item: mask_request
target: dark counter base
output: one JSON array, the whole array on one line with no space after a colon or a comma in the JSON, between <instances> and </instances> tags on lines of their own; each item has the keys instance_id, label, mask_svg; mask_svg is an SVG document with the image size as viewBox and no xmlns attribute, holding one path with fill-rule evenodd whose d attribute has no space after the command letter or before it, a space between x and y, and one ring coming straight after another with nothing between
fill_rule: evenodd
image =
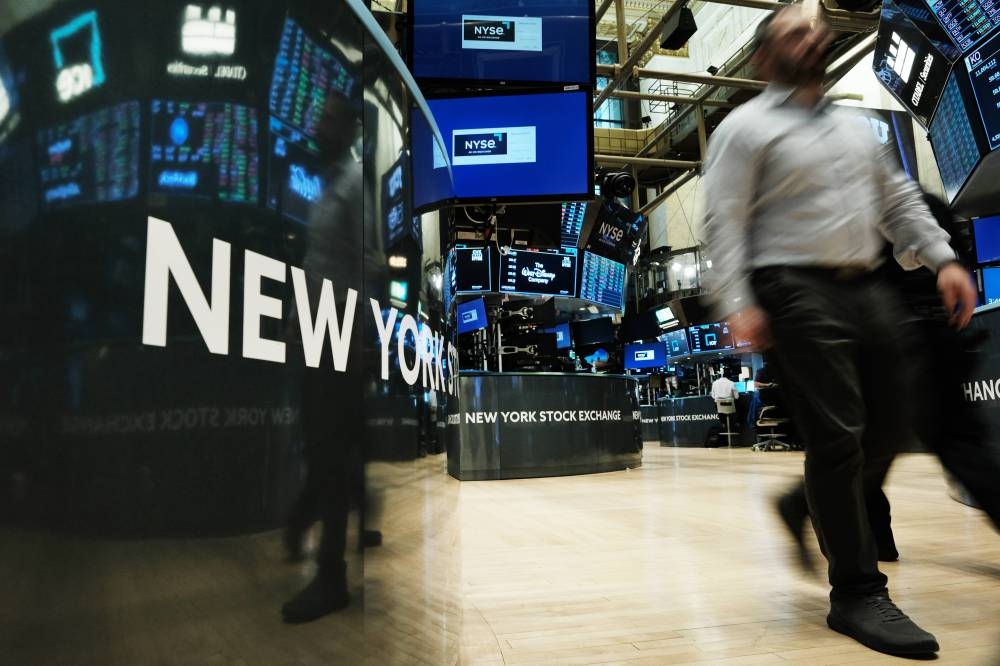
<instances>
[{"instance_id":1,"label":"dark counter base","mask_svg":"<svg viewBox=\"0 0 1000 666\"><path fill-rule=\"evenodd\" d=\"M560 476L617 471L641 466L642 437L639 410L632 391L634 380L626 377L541 373L504 374L479 373L459 377L459 400L454 400L450 409L447 441L449 474L459 480L492 480ZM581 418L555 421L553 413Z\"/></svg>"}]
</instances>

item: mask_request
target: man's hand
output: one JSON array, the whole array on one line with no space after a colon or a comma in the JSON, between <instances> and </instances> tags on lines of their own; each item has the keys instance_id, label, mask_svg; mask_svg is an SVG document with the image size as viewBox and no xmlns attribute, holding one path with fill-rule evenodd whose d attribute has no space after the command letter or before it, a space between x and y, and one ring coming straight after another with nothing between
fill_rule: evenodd
<instances>
[{"instance_id":1,"label":"man's hand","mask_svg":"<svg viewBox=\"0 0 1000 666\"><path fill-rule=\"evenodd\" d=\"M753 305L734 312L728 319L731 331L735 340L751 342L751 349L758 351L766 351L772 344L770 330L766 313L759 306Z\"/></svg>"},{"instance_id":2,"label":"man's hand","mask_svg":"<svg viewBox=\"0 0 1000 666\"><path fill-rule=\"evenodd\" d=\"M977 301L977 295L969 272L957 262L949 262L939 269L937 276L937 287L942 299L943 304L949 317L949 323L960 330L966 327L970 321Z\"/></svg>"}]
</instances>

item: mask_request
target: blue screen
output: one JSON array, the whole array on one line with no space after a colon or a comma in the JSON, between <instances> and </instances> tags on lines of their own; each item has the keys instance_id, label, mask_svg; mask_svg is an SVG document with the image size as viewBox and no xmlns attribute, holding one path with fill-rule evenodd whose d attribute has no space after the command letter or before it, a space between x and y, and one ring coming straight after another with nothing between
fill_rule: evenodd
<instances>
[{"instance_id":1,"label":"blue screen","mask_svg":"<svg viewBox=\"0 0 1000 666\"><path fill-rule=\"evenodd\" d=\"M571 347L572 343L569 323L563 323L554 327L540 329L544 333L554 334L556 337L556 345L557 349L563 349Z\"/></svg>"},{"instance_id":2,"label":"blue screen","mask_svg":"<svg viewBox=\"0 0 1000 666\"><path fill-rule=\"evenodd\" d=\"M491 2L484 1L455 3L451 0L411 0L413 13L413 71L417 78L469 79L500 82L519 81L590 84L592 80L591 65L595 60L590 15L593 10L593 0L530 0Z\"/></svg>"},{"instance_id":3,"label":"blue screen","mask_svg":"<svg viewBox=\"0 0 1000 666\"><path fill-rule=\"evenodd\" d=\"M667 345L668 354L671 356L679 356L689 354L689 347L687 333L685 329L678 329L664 334L661 338Z\"/></svg>"},{"instance_id":4,"label":"blue screen","mask_svg":"<svg viewBox=\"0 0 1000 666\"><path fill-rule=\"evenodd\" d=\"M485 307L485 303L483 299L476 299L476 300L465 302L458 305L456 309L457 325L458 334L466 333L486 328L488 324Z\"/></svg>"},{"instance_id":5,"label":"blue screen","mask_svg":"<svg viewBox=\"0 0 1000 666\"><path fill-rule=\"evenodd\" d=\"M665 344L659 341L650 343L631 343L625 345L624 354L624 368L629 369L658 368L664 365L667 357Z\"/></svg>"},{"instance_id":6,"label":"blue screen","mask_svg":"<svg viewBox=\"0 0 1000 666\"><path fill-rule=\"evenodd\" d=\"M418 107L411 111L411 136L414 168L413 175L413 209L418 212L431 209L436 205L456 198L455 186L448 168L434 165L443 164L447 158L441 154L430 125L423 113Z\"/></svg>"},{"instance_id":7,"label":"blue screen","mask_svg":"<svg viewBox=\"0 0 1000 666\"><path fill-rule=\"evenodd\" d=\"M585 251L583 255L580 288L580 298L608 306L620 310L624 309L625 265Z\"/></svg>"},{"instance_id":8,"label":"blue screen","mask_svg":"<svg viewBox=\"0 0 1000 666\"><path fill-rule=\"evenodd\" d=\"M440 99L427 101L448 148L453 171L455 197L466 200L484 200L520 197L538 200L591 196L592 171L589 150L593 124L590 90ZM427 199L447 194L447 165L439 154L436 158L430 136L421 137L419 127L414 128L414 168L417 178L418 206Z\"/></svg>"},{"instance_id":9,"label":"blue screen","mask_svg":"<svg viewBox=\"0 0 1000 666\"><path fill-rule=\"evenodd\" d=\"M986 304L990 304L1000 302L1000 267L987 267L982 269L983 282L984 288L984 296Z\"/></svg>"},{"instance_id":10,"label":"blue screen","mask_svg":"<svg viewBox=\"0 0 1000 666\"><path fill-rule=\"evenodd\" d=\"M1000 260L1000 216L992 216L974 220L974 236L978 263L986 263Z\"/></svg>"}]
</instances>

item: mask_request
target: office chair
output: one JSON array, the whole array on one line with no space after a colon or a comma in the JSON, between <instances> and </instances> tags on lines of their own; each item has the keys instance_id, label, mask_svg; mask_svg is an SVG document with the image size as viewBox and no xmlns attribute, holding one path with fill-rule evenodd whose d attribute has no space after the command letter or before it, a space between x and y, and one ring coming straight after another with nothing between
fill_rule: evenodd
<instances>
[{"instance_id":1,"label":"office chair","mask_svg":"<svg viewBox=\"0 0 1000 666\"><path fill-rule=\"evenodd\" d=\"M735 400L731 399L716 399L717 413L722 417L725 424L725 430L719 434L726 437L727 447L732 449L732 436L740 434L737 432L733 432L732 423L732 419L736 413Z\"/></svg>"},{"instance_id":2,"label":"office chair","mask_svg":"<svg viewBox=\"0 0 1000 666\"><path fill-rule=\"evenodd\" d=\"M755 451L791 450L792 446L786 441L782 439L784 435L778 432L779 428L789 422L788 418L779 417L775 415L767 416L768 412L773 412L777 410L776 405L765 405L761 410L756 422L757 434L756 442L751 449ZM768 432L760 432L765 429Z\"/></svg>"}]
</instances>

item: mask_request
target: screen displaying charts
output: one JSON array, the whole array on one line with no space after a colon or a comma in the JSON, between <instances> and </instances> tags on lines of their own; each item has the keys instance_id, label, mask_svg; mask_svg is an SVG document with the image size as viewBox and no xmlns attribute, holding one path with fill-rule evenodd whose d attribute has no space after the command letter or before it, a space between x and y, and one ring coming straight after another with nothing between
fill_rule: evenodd
<instances>
[{"instance_id":1,"label":"screen displaying charts","mask_svg":"<svg viewBox=\"0 0 1000 666\"><path fill-rule=\"evenodd\" d=\"M150 191L162 194L211 198L234 203L258 203L259 161L257 150L258 124L256 109L231 103L186 102L154 100L152 106L150 171Z\"/></svg>"},{"instance_id":2,"label":"screen displaying charts","mask_svg":"<svg viewBox=\"0 0 1000 666\"><path fill-rule=\"evenodd\" d=\"M137 194L139 185L139 173L140 110L139 103L133 101L99 110L82 116L66 124L41 130L37 135L37 147L39 154L41 196L43 208L48 209L77 204L108 202L131 198Z\"/></svg>"},{"instance_id":3,"label":"screen displaying charts","mask_svg":"<svg viewBox=\"0 0 1000 666\"><path fill-rule=\"evenodd\" d=\"M948 201L952 202L956 197L982 156L970 123L967 108L960 91L954 70L949 78L934 118L929 129L930 138Z\"/></svg>"},{"instance_id":4,"label":"screen displaying charts","mask_svg":"<svg viewBox=\"0 0 1000 666\"><path fill-rule=\"evenodd\" d=\"M573 248L577 247L587 211L588 202L566 202L561 205L560 243L562 247Z\"/></svg>"},{"instance_id":5,"label":"screen displaying charts","mask_svg":"<svg viewBox=\"0 0 1000 666\"><path fill-rule=\"evenodd\" d=\"M947 32L956 46L964 52L967 52L978 44L1000 25L1000 7L992 0L926 0L928 5Z\"/></svg>"},{"instance_id":6,"label":"screen displaying charts","mask_svg":"<svg viewBox=\"0 0 1000 666\"><path fill-rule=\"evenodd\" d=\"M625 272L625 265L607 258L585 251L583 255L581 281L579 293L581 299L587 300L619 310L623 310L624 306Z\"/></svg>"},{"instance_id":7,"label":"screen displaying charts","mask_svg":"<svg viewBox=\"0 0 1000 666\"><path fill-rule=\"evenodd\" d=\"M692 326L688 328L690 343L690 353L694 354L732 349L735 345L727 323L712 323Z\"/></svg>"},{"instance_id":8,"label":"screen displaying charts","mask_svg":"<svg viewBox=\"0 0 1000 666\"><path fill-rule=\"evenodd\" d=\"M324 171L316 142L299 131L271 116L270 123L270 155L267 200L268 206L280 214L302 223L307 223L311 206L319 200L327 184L327 177Z\"/></svg>"},{"instance_id":9,"label":"screen displaying charts","mask_svg":"<svg viewBox=\"0 0 1000 666\"><path fill-rule=\"evenodd\" d=\"M514 293L561 296L573 296L575 292L577 257L575 249L563 249L559 250L511 250L501 257L499 291Z\"/></svg>"},{"instance_id":10,"label":"screen displaying charts","mask_svg":"<svg viewBox=\"0 0 1000 666\"><path fill-rule=\"evenodd\" d=\"M592 80L591 64L594 60L591 15L594 9L593 3L585 0L530 0L489 2L476 0L457 3L446 0L414 0L409 4L413 17L413 70L416 78L459 79L499 82L522 81L589 84Z\"/></svg>"},{"instance_id":11,"label":"screen displaying charts","mask_svg":"<svg viewBox=\"0 0 1000 666\"><path fill-rule=\"evenodd\" d=\"M991 39L971 53L965 60L969 75L973 94L990 150L1000 149L1000 30ZM998 5L998 16L1000 16L1000 5Z\"/></svg>"},{"instance_id":12,"label":"screen displaying charts","mask_svg":"<svg viewBox=\"0 0 1000 666\"><path fill-rule=\"evenodd\" d=\"M452 269L454 277L454 283L455 293L485 292L492 291L493 285L492 255L489 246L456 246L453 251L453 262Z\"/></svg>"},{"instance_id":13,"label":"screen displaying charts","mask_svg":"<svg viewBox=\"0 0 1000 666\"><path fill-rule=\"evenodd\" d=\"M286 19L279 44L269 95L269 110L271 114L310 137L315 138L328 99L332 94L350 98L356 87L356 83L341 58L337 57L330 48L322 46L307 35L300 25L291 19Z\"/></svg>"}]
</instances>

